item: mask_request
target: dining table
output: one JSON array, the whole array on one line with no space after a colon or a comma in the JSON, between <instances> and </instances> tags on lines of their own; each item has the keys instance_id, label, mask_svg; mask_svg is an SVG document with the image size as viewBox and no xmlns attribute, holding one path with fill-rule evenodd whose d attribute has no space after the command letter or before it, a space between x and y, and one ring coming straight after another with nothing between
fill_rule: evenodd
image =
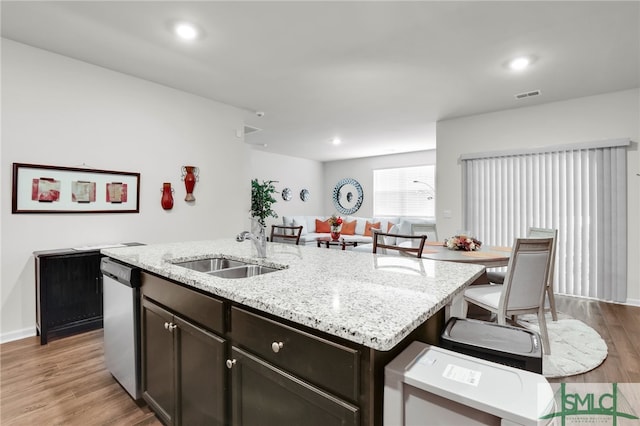
<instances>
[{"instance_id":1,"label":"dining table","mask_svg":"<svg viewBox=\"0 0 640 426\"><path fill-rule=\"evenodd\" d=\"M508 265L512 249L511 247L503 246L481 246L479 250L472 251L456 250L449 249L445 246L443 241L427 241L422 252L422 258L434 260L478 264L484 265L486 268L503 267Z\"/></svg>"},{"instance_id":2,"label":"dining table","mask_svg":"<svg viewBox=\"0 0 640 426\"><path fill-rule=\"evenodd\" d=\"M452 250L446 247L444 241L426 241L422 253L422 258L438 261L469 263L484 265L487 268L495 268L508 266L512 248L507 246L481 246L478 250L472 251L456 250ZM462 306L462 295L457 295L446 308L445 315L447 319L452 316L461 317L465 317L464 310ZM490 283L485 269L484 273L469 285L481 285Z\"/></svg>"},{"instance_id":3,"label":"dining table","mask_svg":"<svg viewBox=\"0 0 640 426\"><path fill-rule=\"evenodd\" d=\"M446 247L444 241L426 241L422 253L422 259L441 261L478 264L486 267L484 268L494 268L505 267L508 265L512 250L512 248L507 246L481 246L480 249L474 251L452 250ZM473 284L487 284L489 281L486 272L478 278ZM410 246L412 242L408 241L398 245L402 246Z\"/></svg>"}]
</instances>

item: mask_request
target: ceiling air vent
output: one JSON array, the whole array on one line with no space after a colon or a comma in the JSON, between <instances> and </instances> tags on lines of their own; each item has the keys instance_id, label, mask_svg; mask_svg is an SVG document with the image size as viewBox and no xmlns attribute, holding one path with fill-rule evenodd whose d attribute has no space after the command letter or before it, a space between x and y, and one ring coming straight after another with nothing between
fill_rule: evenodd
<instances>
[{"instance_id":1,"label":"ceiling air vent","mask_svg":"<svg viewBox=\"0 0 640 426\"><path fill-rule=\"evenodd\" d=\"M515 95L515 98L518 99L523 99L529 97L537 96L541 94L541 91L539 90L535 90L533 91L525 92L518 94Z\"/></svg>"},{"instance_id":2,"label":"ceiling air vent","mask_svg":"<svg viewBox=\"0 0 640 426\"><path fill-rule=\"evenodd\" d=\"M262 129L259 128L246 125L244 125L244 133L245 137L247 135L261 131Z\"/></svg>"}]
</instances>

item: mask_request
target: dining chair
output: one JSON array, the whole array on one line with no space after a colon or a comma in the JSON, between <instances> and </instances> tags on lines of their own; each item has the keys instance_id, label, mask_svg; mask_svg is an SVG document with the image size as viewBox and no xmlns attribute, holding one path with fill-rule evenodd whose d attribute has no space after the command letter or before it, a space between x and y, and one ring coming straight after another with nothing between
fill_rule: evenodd
<instances>
[{"instance_id":1,"label":"dining chair","mask_svg":"<svg viewBox=\"0 0 640 426\"><path fill-rule=\"evenodd\" d=\"M272 225L270 239L271 242L275 242L294 243L299 246L299 243L303 227L304 226L294 226Z\"/></svg>"},{"instance_id":2,"label":"dining chair","mask_svg":"<svg viewBox=\"0 0 640 426\"><path fill-rule=\"evenodd\" d=\"M388 253L388 250L396 251L401 255L414 256L421 259L427 235L405 235L393 233L384 233L377 230L373 230L373 253L376 254L380 248L381 250L381 254L395 254L393 253ZM406 243L401 245L396 241L401 240ZM406 244L407 240L411 242L411 244Z\"/></svg>"},{"instance_id":3,"label":"dining chair","mask_svg":"<svg viewBox=\"0 0 640 426\"><path fill-rule=\"evenodd\" d=\"M438 241L437 231L436 224L432 223L415 223L411 225L411 235L426 235L429 241Z\"/></svg>"},{"instance_id":4,"label":"dining chair","mask_svg":"<svg viewBox=\"0 0 640 426\"><path fill-rule=\"evenodd\" d=\"M530 227L529 229L527 238L553 238L553 242L551 254L549 261L550 262L546 286L546 292L549 306L548 307L552 315L552 321L558 321L554 293L554 287L555 265L558 229ZM496 271L487 271L488 282L500 284L504 282L505 274L504 272Z\"/></svg>"},{"instance_id":5,"label":"dining chair","mask_svg":"<svg viewBox=\"0 0 640 426\"><path fill-rule=\"evenodd\" d=\"M548 272L554 238L519 238L515 240L506 273L504 284L474 285L467 288L464 293L463 300L463 317L466 317L469 303L476 305L489 311L496 315L498 324L506 325L507 317L516 324L518 315L530 313L536 313L538 318L544 353L551 354L545 318L545 297Z\"/></svg>"}]
</instances>

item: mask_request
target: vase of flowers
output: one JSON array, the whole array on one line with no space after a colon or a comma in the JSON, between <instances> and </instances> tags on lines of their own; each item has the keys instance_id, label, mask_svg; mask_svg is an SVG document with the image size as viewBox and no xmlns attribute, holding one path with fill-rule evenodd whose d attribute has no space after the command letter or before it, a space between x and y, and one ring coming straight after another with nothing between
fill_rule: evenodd
<instances>
[{"instance_id":1,"label":"vase of flowers","mask_svg":"<svg viewBox=\"0 0 640 426\"><path fill-rule=\"evenodd\" d=\"M340 237L341 227L343 220L341 217L337 216L334 213L328 220L329 226L330 224L331 233L331 237L333 241L337 241Z\"/></svg>"},{"instance_id":2,"label":"vase of flowers","mask_svg":"<svg viewBox=\"0 0 640 426\"><path fill-rule=\"evenodd\" d=\"M482 242L473 237L468 236L464 235L456 235L444 241L444 246L451 250L474 251L479 250L482 244Z\"/></svg>"}]
</instances>

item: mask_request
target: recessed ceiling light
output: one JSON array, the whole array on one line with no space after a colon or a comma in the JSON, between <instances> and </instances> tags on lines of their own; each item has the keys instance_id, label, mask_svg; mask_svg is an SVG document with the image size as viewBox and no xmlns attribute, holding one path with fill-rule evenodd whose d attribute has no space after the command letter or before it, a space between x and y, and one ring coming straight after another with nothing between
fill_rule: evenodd
<instances>
[{"instance_id":1,"label":"recessed ceiling light","mask_svg":"<svg viewBox=\"0 0 640 426\"><path fill-rule=\"evenodd\" d=\"M188 41L197 39L199 37L200 33L199 29L193 24L186 22L179 22L174 25L174 33L180 38L184 40L188 40Z\"/></svg>"},{"instance_id":2,"label":"recessed ceiling light","mask_svg":"<svg viewBox=\"0 0 640 426\"><path fill-rule=\"evenodd\" d=\"M333 145L337 145L341 144L341 140L338 138L333 138L331 141Z\"/></svg>"},{"instance_id":3,"label":"recessed ceiling light","mask_svg":"<svg viewBox=\"0 0 640 426\"><path fill-rule=\"evenodd\" d=\"M530 59L526 57L520 57L513 59L509 64L509 66L512 70L519 71L523 70L528 67L530 63Z\"/></svg>"}]
</instances>

